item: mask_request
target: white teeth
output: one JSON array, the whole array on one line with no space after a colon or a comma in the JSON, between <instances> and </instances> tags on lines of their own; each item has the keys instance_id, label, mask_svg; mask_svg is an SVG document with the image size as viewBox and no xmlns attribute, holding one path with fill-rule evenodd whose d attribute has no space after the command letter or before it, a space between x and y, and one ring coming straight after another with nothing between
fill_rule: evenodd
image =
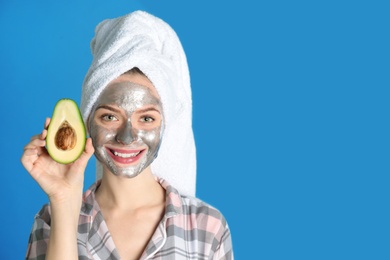
<instances>
[{"instance_id":1,"label":"white teeth","mask_svg":"<svg viewBox=\"0 0 390 260\"><path fill-rule=\"evenodd\" d=\"M124 158L128 158L137 156L140 152L132 153L119 153L115 151L114 150L114 155L117 156Z\"/></svg>"}]
</instances>

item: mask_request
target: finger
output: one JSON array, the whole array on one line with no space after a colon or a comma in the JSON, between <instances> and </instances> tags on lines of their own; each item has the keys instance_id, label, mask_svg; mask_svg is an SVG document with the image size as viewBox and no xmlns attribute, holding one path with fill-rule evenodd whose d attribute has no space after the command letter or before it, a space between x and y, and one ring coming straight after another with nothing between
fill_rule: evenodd
<instances>
[{"instance_id":1,"label":"finger","mask_svg":"<svg viewBox=\"0 0 390 260\"><path fill-rule=\"evenodd\" d=\"M27 149L25 150L23 155L26 156L30 156L34 155L35 156L39 156L38 149L34 148L30 148L32 149Z\"/></svg>"},{"instance_id":2,"label":"finger","mask_svg":"<svg viewBox=\"0 0 390 260\"><path fill-rule=\"evenodd\" d=\"M43 140L45 140L48 132L45 128L40 135L40 139Z\"/></svg>"},{"instance_id":3,"label":"finger","mask_svg":"<svg viewBox=\"0 0 390 260\"><path fill-rule=\"evenodd\" d=\"M92 140L91 138L87 138L86 143L85 149L82 155L87 160L89 160L91 156L92 156L94 152L94 148L92 144Z\"/></svg>"},{"instance_id":4,"label":"finger","mask_svg":"<svg viewBox=\"0 0 390 260\"><path fill-rule=\"evenodd\" d=\"M84 178L84 173L89 159L90 159L94 152L94 148L93 147L91 138L87 138L85 148L83 152L79 158L75 161L72 167L72 171L71 171L69 176L73 176L71 178L74 180L79 180L83 178Z\"/></svg>"},{"instance_id":5,"label":"finger","mask_svg":"<svg viewBox=\"0 0 390 260\"><path fill-rule=\"evenodd\" d=\"M42 133L34 135L30 138L30 141L32 141L36 139L41 139L41 137Z\"/></svg>"},{"instance_id":6,"label":"finger","mask_svg":"<svg viewBox=\"0 0 390 260\"><path fill-rule=\"evenodd\" d=\"M87 164L89 159L90 159L94 152L94 148L92 144L92 140L91 138L87 138L84 152L82 153L80 157L77 161L78 162L80 166L85 168Z\"/></svg>"},{"instance_id":7,"label":"finger","mask_svg":"<svg viewBox=\"0 0 390 260\"><path fill-rule=\"evenodd\" d=\"M46 142L45 140L35 139L24 147L25 153L28 150L35 150L36 152L36 154L40 155L47 154L47 152L45 146ZM29 152L28 155L30 155Z\"/></svg>"},{"instance_id":8,"label":"finger","mask_svg":"<svg viewBox=\"0 0 390 260\"><path fill-rule=\"evenodd\" d=\"M29 149L25 150L23 154L22 153L21 162L22 164L29 173L30 173L33 167L34 162L39 158L37 149L31 148L33 149Z\"/></svg>"},{"instance_id":9,"label":"finger","mask_svg":"<svg viewBox=\"0 0 390 260\"><path fill-rule=\"evenodd\" d=\"M90 157L92 156L95 150L94 149L92 141L92 138L88 137L90 138L87 138L86 147L85 151L88 155Z\"/></svg>"},{"instance_id":10,"label":"finger","mask_svg":"<svg viewBox=\"0 0 390 260\"><path fill-rule=\"evenodd\" d=\"M44 147L46 145L46 141L45 140L37 139L33 139L32 141L27 144L24 148L24 150L31 149L35 149L39 147Z\"/></svg>"},{"instance_id":11,"label":"finger","mask_svg":"<svg viewBox=\"0 0 390 260\"><path fill-rule=\"evenodd\" d=\"M46 129L47 130L51 120L51 118L46 118L44 125L44 129Z\"/></svg>"},{"instance_id":12,"label":"finger","mask_svg":"<svg viewBox=\"0 0 390 260\"><path fill-rule=\"evenodd\" d=\"M39 134L35 135L30 138L30 142L31 141L35 139L39 139L44 140L46 138L47 134L47 130L45 129Z\"/></svg>"},{"instance_id":13,"label":"finger","mask_svg":"<svg viewBox=\"0 0 390 260\"><path fill-rule=\"evenodd\" d=\"M39 139L34 139L24 147L24 152L21 159L23 164L28 171L33 165L40 155L41 156L45 156L48 154L46 148L45 149L46 142L45 140ZM32 165L27 165L29 163Z\"/></svg>"}]
</instances>

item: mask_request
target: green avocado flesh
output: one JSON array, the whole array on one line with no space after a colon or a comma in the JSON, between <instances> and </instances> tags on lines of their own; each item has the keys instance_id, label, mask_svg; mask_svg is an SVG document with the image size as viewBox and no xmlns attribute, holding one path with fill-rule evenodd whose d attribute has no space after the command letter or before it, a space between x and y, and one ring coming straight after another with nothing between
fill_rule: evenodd
<instances>
[{"instance_id":1,"label":"green avocado flesh","mask_svg":"<svg viewBox=\"0 0 390 260\"><path fill-rule=\"evenodd\" d=\"M73 162L79 158L85 148L86 140L86 130L80 111L76 102L70 99L65 98L59 100L55 106L51 120L48 129L46 140L46 147L49 154L56 162L63 164L68 164Z\"/></svg>"}]
</instances>

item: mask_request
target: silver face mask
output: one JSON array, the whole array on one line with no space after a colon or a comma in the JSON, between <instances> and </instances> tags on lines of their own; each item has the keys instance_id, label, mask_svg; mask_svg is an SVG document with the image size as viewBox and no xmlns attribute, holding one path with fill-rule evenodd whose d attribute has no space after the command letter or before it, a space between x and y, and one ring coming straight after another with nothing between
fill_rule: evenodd
<instances>
[{"instance_id":1,"label":"silver face mask","mask_svg":"<svg viewBox=\"0 0 390 260\"><path fill-rule=\"evenodd\" d=\"M115 175L130 178L135 177L151 164L156 157L160 146L163 130L163 114L162 105L160 99L153 94L150 88L130 82L119 82L111 85L102 92L95 105L88 122L89 130L94 145L96 158L102 163L103 167L108 169Z\"/></svg>"}]
</instances>

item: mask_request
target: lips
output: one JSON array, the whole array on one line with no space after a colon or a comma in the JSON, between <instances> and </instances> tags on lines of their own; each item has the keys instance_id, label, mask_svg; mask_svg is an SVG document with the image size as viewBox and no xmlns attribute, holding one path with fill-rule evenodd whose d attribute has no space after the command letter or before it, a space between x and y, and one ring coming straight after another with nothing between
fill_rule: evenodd
<instances>
[{"instance_id":1,"label":"lips","mask_svg":"<svg viewBox=\"0 0 390 260\"><path fill-rule=\"evenodd\" d=\"M115 149L111 149L107 148L108 153L114 161L115 161L122 164L133 164L137 162L143 155L145 153L146 149L136 150L129 150Z\"/></svg>"}]
</instances>

